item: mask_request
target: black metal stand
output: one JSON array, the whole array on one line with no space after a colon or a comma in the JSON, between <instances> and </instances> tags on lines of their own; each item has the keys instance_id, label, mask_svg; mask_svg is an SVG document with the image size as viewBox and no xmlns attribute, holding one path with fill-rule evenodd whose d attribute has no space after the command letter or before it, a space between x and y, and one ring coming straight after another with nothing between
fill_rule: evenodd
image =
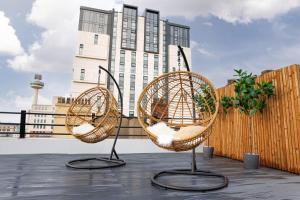
<instances>
[{"instance_id":1,"label":"black metal stand","mask_svg":"<svg viewBox=\"0 0 300 200\"><path fill-rule=\"evenodd\" d=\"M123 100L121 91L118 84L115 79L110 72L101 66L99 66L99 70L98 85L100 80L101 69L105 71L112 79L116 85L119 93L120 102L120 106L121 110L118 129L115 137L111 152L109 157L97 157L89 158L79 159L68 161L65 165L68 167L75 169L90 169L88 170L100 169L111 168L123 166L127 163L124 160L120 159L115 149L116 143L119 136L123 115ZM91 165L90 161L96 161L102 164L97 165ZM115 158L112 157L115 156ZM107 163L105 164L102 163Z\"/></svg>"},{"instance_id":2,"label":"black metal stand","mask_svg":"<svg viewBox=\"0 0 300 200\"><path fill-rule=\"evenodd\" d=\"M169 189L183 191L184 191L204 192L218 190L228 186L228 178L225 176L221 174L210 171L200 170L197 169L195 155L195 149L193 149L192 158L191 169L177 169L161 171L162 172L156 173L153 177L152 175L151 182L152 184L160 187L165 189ZM206 186L206 187L194 185L192 186L183 186L167 184L160 181L159 180L160 177L173 176L177 176L179 175L196 176L200 178L209 178L214 177L220 179L221 179L220 183L212 186Z\"/></svg>"},{"instance_id":3,"label":"black metal stand","mask_svg":"<svg viewBox=\"0 0 300 200\"><path fill-rule=\"evenodd\" d=\"M216 190L221 189L228 186L228 178L221 174L216 173L211 171L198 170L197 168L196 161L195 148L193 148L192 153L191 169L178 169L161 171L161 172L155 174L151 179L152 184L166 189L170 189L183 191L187 191L204 192ZM206 177L215 177L221 179L221 181L219 184L212 186L202 187L204 186L182 186L166 184L159 181L159 178L165 176L175 176L178 175L185 175L189 176ZM185 63L186 65L187 71L190 71L190 69L185 55L182 47L178 45L178 48L182 55ZM193 88L192 81L190 81L191 83L191 91L193 96ZM195 109L193 104L193 116L195 119Z\"/></svg>"},{"instance_id":4,"label":"black metal stand","mask_svg":"<svg viewBox=\"0 0 300 200\"><path fill-rule=\"evenodd\" d=\"M126 162L118 157L117 154L115 154L116 158L106 157L96 157L80 159L68 161L66 164L66 166L74 169L87 169L91 170L96 169L101 169L118 167L122 166L126 164ZM100 163L101 164L93 165L88 165L90 161L96 161ZM105 163L107 164L102 164ZM85 165L80 165L83 164Z\"/></svg>"}]
</instances>

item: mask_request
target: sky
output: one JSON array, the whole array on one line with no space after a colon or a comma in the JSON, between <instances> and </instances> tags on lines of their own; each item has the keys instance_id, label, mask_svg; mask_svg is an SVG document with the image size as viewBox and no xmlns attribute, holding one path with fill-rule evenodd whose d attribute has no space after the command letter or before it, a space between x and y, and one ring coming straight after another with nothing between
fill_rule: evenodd
<instances>
[{"instance_id":1,"label":"sky","mask_svg":"<svg viewBox=\"0 0 300 200\"><path fill-rule=\"evenodd\" d=\"M224 86L227 80L232 78L234 69L239 68L257 74L266 69L276 69L292 64L300 63L300 0L184 0L125 0L17 0L0 0L0 111L17 111L30 108L32 93L30 84L35 73L41 73L46 86L40 91L39 103L50 104L53 96L69 96L71 80L71 76L80 6L88 6L103 9L115 9L121 11L123 3L139 6L140 16L145 8L159 9L161 17L170 21L187 25L191 27L192 67L193 71L204 75L218 87Z\"/></svg>"}]
</instances>

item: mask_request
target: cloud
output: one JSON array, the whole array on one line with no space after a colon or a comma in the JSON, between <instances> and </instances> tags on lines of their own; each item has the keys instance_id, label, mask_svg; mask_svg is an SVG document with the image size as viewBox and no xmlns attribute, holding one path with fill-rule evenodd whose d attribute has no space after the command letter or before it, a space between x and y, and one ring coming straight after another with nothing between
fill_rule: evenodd
<instances>
[{"instance_id":1,"label":"cloud","mask_svg":"<svg viewBox=\"0 0 300 200\"><path fill-rule=\"evenodd\" d=\"M10 20L7 16L6 18L4 11L0 11L0 55L5 55L14 56L23 53L23 49L19 40L17 36L16 35L15 30L10 24Z\"/></svg>"},{"instance_id":2,"label":"cloud","mask_svg":"<svg viewBox=\"0 0 300 200\"><path fill-rule=\"evenodd\" d=\"M44 29L39 39L29 46L26 52L13 58L8 60L8 66L18 71L41 72L71 72L76 42L76 37L79 15L79 7L82 5L90 6L103 9L111 9L115 7L113 2L109 3L103 0L97 2L90 0L88 1L72 0L57 1L53 0L36 0L33 4L31 12L27 15L27 21L35 25Z\"/></svg>"},{"instance_id":3,"label":"cloud","mask_svg":"<svg viewBox=\"0 0 300 200\"><path fill-rule=\"evenodd\" d=\"M254 20L263 19L270 20L277 16L284 14L294 8L299 7L300 1L298 0L284 0L286 1L278 0L225 0L191 0L187 1L177 0L173 0L171 6L169 0L151 0L146 1L134 0L127 0L126 3L136 4L142 7L154 8L159 10L163 16L179 16L184 17L189 19L193 19L196 17L201 17L214 16L225 21L232 23L249 23Z\"/></svg>"},{"instance_id":4,"label":"cloud","mask_svg":"<svg viewBox=\"0 0 300 200\"><path fill-rule=\"evenodd\" d=\"M191 41L190 43L192 51L195 51L199 53L203 56L208 57L215 57L216 55L211 52L200 45L201 44L196 41L192 40Z\"/></svg>"},{"instance_id":5,"label":"cloud","mask_svg":"<svg viewBox=\"0 0 300 200\"><path fill-rule=\"evenodd\" d=\"M58 7L58 1L48 1L50 0L40 1L39 0L34 2L31 12L27 15L27 21L44 29L39 39L29 46L26 52L7 61L10 67L18 71L42 72L47 71L62 71L71 72L71 68L73 59L74 51L77 18L75 10L79 9L70 1L61 1ZM74 13L69 11L74 9Z\"/></svg>"},{"instance_id":6,"label":"cloud","mask_svg":"<svg viewBox=\"0 0 300 200\"><path fill-rule=\"evenodd\" d=\"M203 25L210 27L214 26L213 25L213 23L209 22L204 22Z\"/></svg>"},{"instance_id":7,"label":"cloud","mask_svg":"<svg viewBox=\"0 0 300 200\"><path fill-rule=\"evenodd\" d=\"M60 72L71 73L76 42L76 34L78 25L79 9L80 5L104 9L108 9L117 8L119 11L123 1L113 1L101 0L97 1L89 0L66 0L62 1L54 0L36 0L33 4L31 12L27 15L27 21L35 25L44 29L42 33L35 42L34 42L23 53L8 60L8 66L18 71L41 72ZM180 0L172 0L172 7L169 0L149 0L145 1L135 0L127 0L125 3L137 5L140 11L147 7L148 8L158 9L163 16L178 16L193 19L197 17L206 17L213 16L231 23L249 23L254 20L263 19L271 20L275 17L283 14L300 5L300 0L287 0L283 3L278 0L246 0L242 1L230 0L226 1L220 0L208 0L204 1L194 0L187 2ZM215 55L202 46L195 49L202 55L210 57ZM211 26L211 23L203 23L208 26Z\"/></svg>"}]
</instances>

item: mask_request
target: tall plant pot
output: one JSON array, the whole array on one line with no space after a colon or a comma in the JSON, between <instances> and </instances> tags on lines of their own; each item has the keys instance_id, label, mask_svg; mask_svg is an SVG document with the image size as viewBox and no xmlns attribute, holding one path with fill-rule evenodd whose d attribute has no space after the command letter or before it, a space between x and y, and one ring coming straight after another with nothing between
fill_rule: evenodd
<instances>
[{"instance_id":1,"label":"tall plant pot","mask_svg":"<svg viewBox=\"0 0 300 200\"><path fill-rule=\"evenodd\" d=\"M244 163L244 168L247 169L258 169L259 165L259 156L258 154L248 153L244 153L243 159Z\"/></svg>"},{"instance_id":2,"label":"tall plant pot","mask_svg":"<svg viewBox=\"0 0 300 200\"><path fill-rule=\"evenodd\" d=\"M213 157L214 147L208 146L204 146L203 149L204 158L208 159L212 159Z\"/></svg>"}]
</instances>

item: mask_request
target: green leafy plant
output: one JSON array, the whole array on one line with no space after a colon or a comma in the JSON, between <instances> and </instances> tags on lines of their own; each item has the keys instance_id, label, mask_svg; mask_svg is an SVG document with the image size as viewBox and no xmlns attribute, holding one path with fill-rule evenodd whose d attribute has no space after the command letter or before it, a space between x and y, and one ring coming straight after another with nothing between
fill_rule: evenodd
<instances>
[{"instance_id":1,"label":"green leafy plant","mask_svg":"<svg viewBox=\"0 0 300 200\"><path fill-rule=\"evenodd\" d=\"M267 82L263 81L256 83L256 78L257 76L247 72L240 69L238 70L234 70L236 74L235 75L236 79L234 82L234 88L235 96L233 97L223 96L220 101L221 107L222 105L224 112L225 110L226 114L231 107L238 109L240 113L246 114L249 118L249 127L250 131L249 138L250 153L253 153L252 118L257 112L262 112L267 106L266 102L267 98L271 97L274 93L274 87L272 82Z\"/></svg>"},{"instance_id":2,"label":"green leafy plant","mask_svg":"<svg viewBox=\"0 0 300 200\"><path fill-rule=\"evenodd\" d=\"M214 113L216 108L215 106L215 102L213 97L212 96L213 92L211 86L210 88L208 84L203 84L199 87L201 88L202 95L197 95L194 97L196 102L197 102L198 107L199 107L201 112L207 112Z\"/></svg>"},{"instance_id":3,"label":"green leafy plant","mask_svg":"<svg viewBox=\"0 0 300 200\"><path fill-rule=\"evenodd\" d=\"M212 95L214 94L212 88L207 84L202 84L200 87L202 95L196 95L194 98L198 107L199 107L200 112L209 113L214 113L216 109L215 100ZM207 140L207 144L209 147L209 136Z\"/></svg>"}]
</instances>

